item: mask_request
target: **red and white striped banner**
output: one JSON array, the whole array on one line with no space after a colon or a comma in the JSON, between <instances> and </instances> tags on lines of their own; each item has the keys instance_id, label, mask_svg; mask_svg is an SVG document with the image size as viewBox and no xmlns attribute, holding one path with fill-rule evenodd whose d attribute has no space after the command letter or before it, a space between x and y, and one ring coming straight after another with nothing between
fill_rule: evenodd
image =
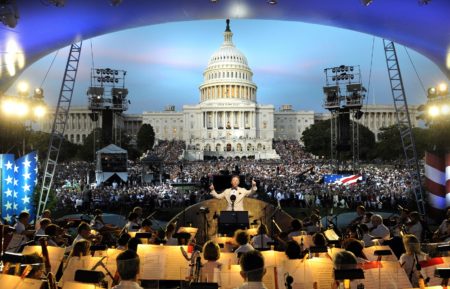
<instances>
[{"instance_id":1,"label":"red and white striped banner","mask_svg":"<svg viewBox=\"0 0 450 289\"><path fill-rule=\"evenodd\" d=\"M450 154L443 156L434 153L426 152L425 159L425 181L426 187L428 194L428 198L429 204L431 208L436 210L443 211L450 207Z\"/></svg>"}]
</instances>

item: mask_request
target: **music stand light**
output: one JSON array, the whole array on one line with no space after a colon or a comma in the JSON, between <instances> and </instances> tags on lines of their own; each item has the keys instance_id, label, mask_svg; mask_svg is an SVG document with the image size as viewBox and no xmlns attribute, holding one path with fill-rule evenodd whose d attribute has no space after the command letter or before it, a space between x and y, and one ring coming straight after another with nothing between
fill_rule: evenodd
<instances>
[{"instance_id":1,"label":"music stand light","mask_svg":"<svg viewBox=\"0 0 450 289\"><path fill-rule=\"evenodd\" d=\"M441 252L445 252L450 251L450 245L446 244L445 245L441 245L437 246L437 251Z\"/></svg>"},{"instance_id":2,"label":"music stand light","mask_svg":"<svg viewBox=\"0 0 450 289\"><path fill-rule=\"evenodd\" d=\"M1 259L3 262L4 263L22 263L23 261L23 254L19 253L5 252L4 253Z\"/></svg>"},{"instance_id":3,"label":"music stand light","mask_svg":"<svg viewBox=\"0 0 450 289\"><path fill-rule=\"evenodd\" d=\"M135 234L135 238L140 239L148 239L152 238L152 233L148 232L139 232Z\"/></svg>"},{"instance_id":4,"label":"music stand light","mask_svg":"<svg viewBox=\"0 0 450 289\"><path fill-rule=\"evenodd\" d=\"M334 269L334 279L339 281L344 280L364 279L365 279L364 272L362 269L358 268L359 269Z\"/></svg>"},{"instance_id":5,"label":"music stand light","mask_svg":"<svg viewBox=\"0 0 450 289\"><path fill-rule=\"evenodd\" d=\"M76 270L74 279L76 282L85 283L98 284L102 282L105 277L105 275L103 272L99 271L84 270L80 269L81 270Z\"/></svg>"},{"instance_id":6,"label":"music stand light","mask_svg":"<svg viewBox=\"0 0 450 289\"><path fill-rule=\"evenodd\" d=\"M450 268L436 268L434 273L435 277L441 278L443 279L441 285L444 289L445 288L448 286L448 282L450 277Z\"/></svg>"}]
</instances>

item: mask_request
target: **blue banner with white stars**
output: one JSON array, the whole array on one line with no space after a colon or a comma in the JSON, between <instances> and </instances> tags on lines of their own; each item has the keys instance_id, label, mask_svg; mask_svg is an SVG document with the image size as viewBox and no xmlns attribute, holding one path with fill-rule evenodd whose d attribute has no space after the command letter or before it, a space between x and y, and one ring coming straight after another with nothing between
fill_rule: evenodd
<instances>
[{"instance_id":1,"label":"blue banner with white stars","mask_svg":"<svg viewBox=\"0 0 450 289\"><path fill-rule=\"evenodd\" d=\"M37 152L32 152L14 161L14 155L9 154L1 155L2 178L2 218L10 224L14 222L13 217L18 215L24 211L30 213L30 220L35 220L35 209L33 197L34 190L37 183L38 161Z\"/></svg>"},{"instance_id":2,"label":"blue banner with white stars","mask_svg":"<svg viewBox=\"0 0 450 289\"><path fill-rule=\"evenodd\" d=\"M10 223L11 223L13 215L15 215L14 202L14 195L16 194L14 184L15 175L14 170L15 163L13 154L0 154L1 178L1 215L2 219Z\"/></svg>"}]
</instances>

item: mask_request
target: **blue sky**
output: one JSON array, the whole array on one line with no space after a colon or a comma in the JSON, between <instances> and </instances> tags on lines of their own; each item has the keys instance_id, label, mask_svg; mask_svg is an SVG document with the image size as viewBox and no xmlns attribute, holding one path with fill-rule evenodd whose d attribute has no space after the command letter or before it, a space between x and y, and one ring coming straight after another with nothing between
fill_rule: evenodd
<instances>
[{"instance_id":1,"label":"blue sky","mask_svg":"<svg viewBox=\"0 0 450 289\"><path fill-rule=\"evenodd\" d=\"M122 69L127 71L126 86L129 90L129 98L131 102L128 113L140 113L144 111L159 111L169 104L174 104L179 111L183 104L195 104L199 102L199 86L203 80L202 74L207 65L209 58L221 45L225 28L225 20L203 20L162 24L120 31L84 41L79 69L72 105L80 106L87 105L86 91L90 84L90 70L92 66L92 54L95 67L105 68ZM324 68L342 65L360 65L364 87L368 87L372 48L373 36L352 31L326 26L296 22L260 20L235 20L231 19L231 28L235 45L246 55L250 66L254 74L254 81L258 87L257 99L260 104L273 104L277 110L283 104L292 104L296 110L306 110L323 111L322 106L323 99L322 88L325 83ZM403 46L397 45L397 49L403 78L409 103L417 105L426 101L425 93L413 68L413 62L426 89L442 81L448 81L436 65L423 56L410 49L411 63ZM371 104L390 104L392 101L383 47L382 39L375 38L370 94L367 101ZM43 86L47 103L54 106L57 100L68 53L68 47L59 50L54 63ZM56 52L46 56L28 67L18 80L27 80L33 88L40 86ZM15 84L7 92L12 94L16 92Z\"/></svg>"}]
</instances>

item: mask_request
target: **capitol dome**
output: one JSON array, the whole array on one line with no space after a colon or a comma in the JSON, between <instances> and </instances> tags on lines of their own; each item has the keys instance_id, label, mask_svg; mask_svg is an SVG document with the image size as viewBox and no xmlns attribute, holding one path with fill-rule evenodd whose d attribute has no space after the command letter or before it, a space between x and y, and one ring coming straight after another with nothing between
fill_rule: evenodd
<instances>
[{"instance_id":1,"label":"capitol dome","mask_svg":"<svg viewBox=\"0 0 450 289\"><path fill-rule=\"evenodd\" d=\"M224 34L224 42L217 51L213 53L203 74L204 80L200 87L201 97L201 102L208 101L225 100L235 100L251 102L256 102L256 93L257 87L252 80L253 74L248 64L246 56L240 50L236 48L232 41L233 34L230 29L229 22L227 18L227 25Z\"/></svg>"}]
</instances>

